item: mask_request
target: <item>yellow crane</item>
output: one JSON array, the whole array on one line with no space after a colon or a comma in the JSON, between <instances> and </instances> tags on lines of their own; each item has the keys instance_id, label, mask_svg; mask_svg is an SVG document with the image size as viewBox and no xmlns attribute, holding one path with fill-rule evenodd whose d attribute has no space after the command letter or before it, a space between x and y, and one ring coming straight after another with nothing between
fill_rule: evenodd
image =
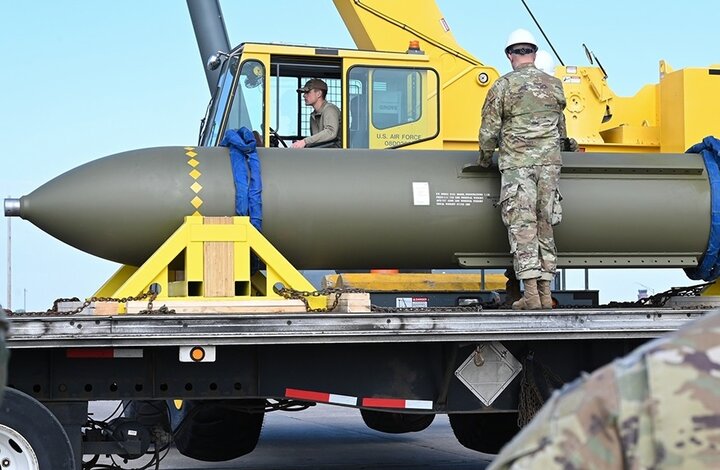
<instances>
[{"instance_id":1,"label":"yellow crane","mask_svg":"<svg viewBox=\"0 0 720 470\"><path fill-rule=\"evenodd\" d=\"M216 144L224 129L244 126L253 128L263 136L276 135L264 143L273 146L308 134L307 111L294 91L308 78L323 78L329 85L328 99L342 109L344 148L396 148L465 150L477 148L477 134L480 123L479 109L490 87L500 75L497 69L482 62L458 44L434 0L415 0L409 9L407 2L385 2L381 0L334 0L334 4L358 49L270 44L245 42L227 56L202 141L206 145ZM566 114L569 132L587 152L683 152L706 135L720 135L720 122L710 114L720 106L720 66L674 70L661 60L659 83L645 85L632 97L620 97L609 88L603 67L569 65L555 67L555 75L563 81L568 103Z\"/></svg>"}]
</instances>

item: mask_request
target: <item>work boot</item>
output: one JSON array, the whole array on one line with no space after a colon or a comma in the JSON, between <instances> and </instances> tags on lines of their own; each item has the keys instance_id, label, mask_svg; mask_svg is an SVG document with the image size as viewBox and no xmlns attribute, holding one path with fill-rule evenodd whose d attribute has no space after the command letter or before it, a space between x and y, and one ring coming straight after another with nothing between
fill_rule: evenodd
<instances>
[{"instance_id":1,"label":"work boot","mask_svg":"<svg viewBox=\"0 0 720 470\"><path fill-rule=\"evenodd\" d=\"M538 291L542 309L552 309L553 305L553 302L550 287L550 281L546 280L538 280L537 283Z\"/></svg>"},{"instance_id":2,"label":"work boot","mask_svg":"<svg viewBox=\"0 0 720 470\"><path fill-rule=\"evenodd\" d=\"M512 304L512 309L517 310L532 310L541 309L541 303L538 291L538 279L524 279L524 294L522 298Z\"/></svg>"},{"instance_id":3,"label":"work boot","mask_svg":"<svg viewBox=\"0 0 720 470\"><path fill-rule=\"evenodd\" d=\"M508 306L521 298L520 281L515 278L514 275L512 277L507 275L508 279L506 283L506 289L505 304Z\"/></svg>"}]
</instances>

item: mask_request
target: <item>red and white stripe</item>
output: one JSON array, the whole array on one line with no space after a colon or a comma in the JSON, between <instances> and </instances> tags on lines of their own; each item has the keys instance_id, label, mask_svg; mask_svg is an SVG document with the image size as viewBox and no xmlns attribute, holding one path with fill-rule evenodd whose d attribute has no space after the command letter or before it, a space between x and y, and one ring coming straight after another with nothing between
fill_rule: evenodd
<instances>
[{"instance_id":1,"label":"red and white stripe","mask_svg":"<svg viewBox=\"0 0 720 470\"><path fill-rule=\"evenodd\" d=\"M357 406L358 400L356 397L322 392L309 391L287 388L286 387L285 397L290 398L325 403L339 404L353 406Z\"/></svg>"},{"instance_id":2,"label":"red and white stripe","mask_svg":"<svg viewBox=\"0 0 720 470\"><path fill-rule=\"evenodd\" d=\"M376 408L412 409L433 410L433 402L428 400L413 400L399 399L377 398L363 398L361 403L363 407Z\"/></svg>"},{"instance_id":3,"label":"red and white stripe","mask_svg":"<svg viewBox=\"0 0 720 470\"><path fill-rule=\"evenodd\" d=\"M68 348L66 351L66 357L72 359L92 359L135 358L143 358L143 348Z\"/></svg>"},{"instance_id":4,"label":"red and white stripe","mask_svg":"<svg viewBox=\"0 0 720 470\"><path fill-rule=\"evenodd\" d=\"M286 388L285 397L290 398L321 403L328 403L352 406L361 406L371 408L413 409L426 410L433 410L433 402L429 400L415 400L384 398L366 398L358 399L357 397L321 392Z\"/></svg>"}]
</instances>

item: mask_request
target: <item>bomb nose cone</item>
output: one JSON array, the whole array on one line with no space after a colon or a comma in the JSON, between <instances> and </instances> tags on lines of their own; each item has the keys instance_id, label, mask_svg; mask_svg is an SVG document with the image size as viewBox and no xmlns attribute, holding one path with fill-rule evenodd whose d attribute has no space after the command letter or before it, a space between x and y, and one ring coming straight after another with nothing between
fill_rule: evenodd
<instances>
[{"instance_id":1,"label":"bomb nose cone","mask_svg":"<svg viewBox=\"0 0 720 470\"><path fill-rule=\"evenodd\" d=\"M20 199L14 198L8 198L4 200L4 212L5 216L10 217L20 217Z\"/></svg>"}]
</instances>

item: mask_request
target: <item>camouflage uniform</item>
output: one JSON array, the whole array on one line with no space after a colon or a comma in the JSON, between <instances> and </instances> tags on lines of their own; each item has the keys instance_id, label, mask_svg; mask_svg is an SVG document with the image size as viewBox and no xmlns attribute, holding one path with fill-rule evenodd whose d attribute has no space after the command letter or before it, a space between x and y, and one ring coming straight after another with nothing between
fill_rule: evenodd
<instances>
[{"instance_id":1,"label":"camouflage uniform","mask_svg":"<svg viewBox=\"0 0 720 470\"><path fill-rule=\"evenodd\" d=\"M565 387L561 392L556 392L530 424L503 449L488 470L511 469L716 469L720 468L720 312L714 312L670 335L648 343L626 356Z\"/></svg>"},{"instance_id":2,"label":"camouflage uniform","mask_svg":"<svg viewBox=\"0 0 720 470\"><path fill-rule=\"evenodd\" d=\"M500 201L503 222L507 226L510 245L514 260L514 268L518 279L535 279L552 280L556 267L556 250L554 242L551 218L555 204L559 204L559 194L557 190L561 163L560 140L566 137L565 119L562 112L566 104L561 82L556 78L546 74L530 64L523 64L513 71L498 79L490 89L482 110L482 123L479 134L480 154L479 164L485 165L489 163L495 148L499 147L499 168L502 174Z\"/></svg>"}]
</instances>

